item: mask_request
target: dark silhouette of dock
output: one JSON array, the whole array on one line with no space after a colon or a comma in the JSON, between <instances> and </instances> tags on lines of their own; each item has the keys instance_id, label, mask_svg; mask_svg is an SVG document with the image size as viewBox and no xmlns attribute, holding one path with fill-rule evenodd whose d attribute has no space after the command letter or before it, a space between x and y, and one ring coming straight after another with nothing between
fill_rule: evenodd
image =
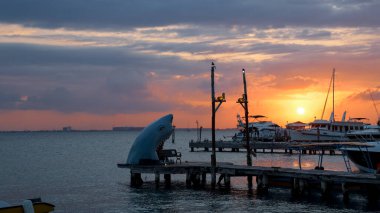
<instances>
[{"instance_id":1,"label":"dark silhouette of dock","mask_svg":"<svg viewBox=\"0 0 380 213\"><path fill-rule=\"evenodd\" d=\"M377 192L380 187L380 175L374 174L355 173L338 171L316 170L305 170L289 168L273 167L248 166L244 165L235 165L231 163L217 163L216 168L216 172L219 176L219 183L222 181L226 188L231 186L231 178L236 177L243 177L252 176L256 178L257 187L257 191L267 193L270 188L276 187L287 188L291 190L292 195L302 195L306 193L320 192L322 196L327 196L338 193L342 193L344 200L348 200L350 193L359 193L367 195L369 200L376 200L380 197ZM129 168L131 173L131 187L140 187L143 183L141 176L142 173L155 174L155 182L158 188L160 184L160 176L163 175L165 186L170 187L171 183L171 175L186 174L186 185L189 187L205 187L207 183L206 175L211 175L211 171L212 167L210 163L202 162L186 162L182 163L176 163L164 165L134 165L118 164L118 168Z\"/></svg>"}]
</instances>

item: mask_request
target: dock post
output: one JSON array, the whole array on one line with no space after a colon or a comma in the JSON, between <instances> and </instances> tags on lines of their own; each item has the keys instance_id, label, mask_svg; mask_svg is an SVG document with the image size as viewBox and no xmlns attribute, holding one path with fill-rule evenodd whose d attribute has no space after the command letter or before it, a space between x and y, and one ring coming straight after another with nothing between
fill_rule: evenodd
<instances>
[{"instance_id":1,"label":"dock post","mask_svg":"<svg viewBox=\"0 0 380 213\"><path fill-rule=\"evenodd\" d=\"M293 150L291 148L289 151L289 154L293 154Z\"/></svg>"},{"instance_id":2,"label":"dock post","mask_svg":"<svg viewBox=\"0 0 380 213\"><path fill-rule=\"evenodd\" d=\"M155 183L157 189L159 187L160 179L160 173L155 173Z\"/></svg>"},{"instance_id":3,"label":"dock post","mask_svg":"<svg viewBox=\"0 0 380 213\"><path fill-rule=\"evenodd\" d=\"M250 143L249 123L249 115L248 102L247 87L246 82L245 69L242 69L242 73L243 81L244 92L241 98L238 99L236 103L238 103L243 107L245 114L245 126L244 130L246 143L245 145L246 151L247 166L252 166L251 148ZM251 190L253 185L252 182L252 175L248 175L247 178L248 186L249 190ZM237 151L239 151L238 148Z\"/></svg>"},{"instance_id":4,"label":"dock post","mask_svg":"<svg viewBox=\"0 0 380 213\"><path fill-rule=\"evenodd\" d=\"M301 179L299 179L299 194L302 195L304 194L305 188L305 184L306 186L305 180Z\"/></svg>"},{"instance_id":5,"label":"dock post","mask_svg":"<svg viewBox=\"0 0 380 213\"><path fill-rule=\"evenodd\" d=\"M130 183L131 187L140 187L143 183L143 181L141 177L141 173L132 173L132 170L131 173L131 179Z\"/></svg>"},{"instance_id":6,"label":"dock post","mask_svg":"<svg viewBox=\"0 0 380 213\"><path fill-rule=\"evenodd\" d=\"M202 187L205 187L206 183L206 175L207 173L206 172L202 172L201 183Z\"/></svg>"},{"instance_id":7,"label":"dock post","mask_svg":"<svg viewBox=\"0 0 380 213\"><path fill-rule=\"evenodd\" d=\"M200 179L200 173L194 173L196 174L192 174L191 177L193 184L193 186L197 187L200 186L201 180L200 181L201 177Z\"/></svg>"},{"instance_id":8,"label":"dock post","mask_svg":"<svg viewBox=\"0 0 380 213\"><path fill-rule=\"evenodd\" d=\"M170 187L171 183L171 175L169 174L164 174L164 178L165 184L166 187Z\"/></svg>"},{"instance_id":9,"label":"dock post","mask_svg":"<svg viewBox=\"0 0 380 213\"><path fill-rule=\"evenodd\" d=\"M299 185L300 185L299 183L299 179L297 178L293 178L291 193L292 193L292 196L298 196L300 191L299 188L300 188Z\"/></svg>"},{"instance_id":10,"label":"dock post","mask_svg":"<svg viewBox=\"0 0 380 213\"><path fill-rule=\"evenodd\" d=\"M219 147L219 152L223 152L223 148Z\"/></svg>"},{"instance_id":11,"label":"dock post","mask_svg":"<svg viewBox=\"0 0 380 213\"><path fill-rule=\"evenodd\" d=\"M186 176L186 187L189 187L187 188L191 187L191 172L189 171L187 171Z\"/></svg>"},{"instance_id":12,"label":"dock post","mask_svg":"<svg viewBox=\"0 0 380 213\"><path fill-rule=\"evenodd\" d=\"M267 192L269 187L269 180L268 176L264 174L263 177L263 186L265 191Z\"/></svg>"},{"instance_id":13,"label":"dock post","mask_svg":"<svg viewBox=\"0 0 380 213\"><path fill-rule=\"evenodd\" d=\"M226 187L230 187L230 175L226 174L225 173L224 182L224 183Z\"/></svg>"},{"instance_id":14,"label":"dock post","mask_svg":"<svg viewBox=\"0 0 380 213\"><path fill-rule=\"evenodd\" d=\"M225 93L221 93L223 94L217 98L215 98L214 78L215 66L213 62L212 61L211 68L211 92L212 112L212 118L211 116L212 124L212 145L211 164L211 185L212 189L215 189L216 183L216 150L215 131L215 116L216 112L219 108L223 102L226 102L225 95ZM219 103L217 107L214 106L217 101Z\"/></svg>"},{"instance_id":15,"label":"dock post","mask_svg":"<svg viewBox=\"0 0 380 213\"><path fill-rule=\"evenodd\" d=\"M376 185L368 184L367 185L367 193L368 203L371 204L377 203L376 202L379 197L378 193L378 189Z\"/></svg>"},{"instance_id":16,"label":"dock post","mask_svg":"<svg viewBox=\"0 0 380 213\"><path fill-rule=\"evenodd\" d=\"M263 175L257 176L257 189L259 193L267 193L268 191L268 182L269 184L268 176L264 174Z\"/></svg>"},{"instance_id":17,"label":"dock post","mask_svg":"<svg viewBox=\"0 0 380 213\"><path fill-rule=\"evenodd\" d=\"M347 203L349 200L349 192L348 188L347 183L342 183L341 187L342 187L343 198L343 202Z\"/></svg>"},{"instance_id":18,"label":"dock post","mask_svg":"<svg viewBox=\"0 0 380 213\"><path fill-rule=\"evenodd\" d=\"M208 149L210 148L206 147L205 146L204 151L208 152L210 150Z\"/></svg>"},{"instance_id":19,"label":"dock post","mask_svg":"<svg viewBox=\"0 0 380 213\"><path fill-rule=\"evenodd\" d=\"M211 92L212 112L212 145L211 164L211 185L212 189L215 189L216 183L216 163L215 142L216 144L215 137L215 99L214 80L214 76L215 68L216 68L213 62L212 61L211 72Z\"/></svg>"},{"instance_id":20,"label":"dock post","mask_svg":"<svg viewBox=\"0 0 380 213\"><path fill-rule=\"evenodd\" d=\"M194 185L196 186L200 186L201 184L201 174L197 172L198 173L194 174Z\"/></svg>"},{"instance_id":21,"label":"dock post","mask_svg":"<svg viewBox=\"0 0 380 213\"><path fill-rule=\"evenodd\" d=\"M321 189L322 197L327 198L330 194L330 188L329 183L325 181L321 181Z\"/></svg>"}]
</instances>

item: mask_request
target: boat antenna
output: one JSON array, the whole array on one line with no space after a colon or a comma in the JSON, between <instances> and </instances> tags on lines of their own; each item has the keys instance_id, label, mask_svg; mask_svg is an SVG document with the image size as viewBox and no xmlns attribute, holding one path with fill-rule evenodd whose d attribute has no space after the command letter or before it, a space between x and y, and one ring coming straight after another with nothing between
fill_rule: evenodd
<instances>
[{"instance_id":1,"label":"boat antenna","mask_svg":"<svg viewBox=\"0 0 380 213\"><path fill-rule=\"evenodd\" d=\"M333 80L333 78L334 74L333 74L330 80L328 91L325 101L323 110L321 118L322 121L325 111L325 110L327 103L331 87Z\"/></svg>"}]
</instances>

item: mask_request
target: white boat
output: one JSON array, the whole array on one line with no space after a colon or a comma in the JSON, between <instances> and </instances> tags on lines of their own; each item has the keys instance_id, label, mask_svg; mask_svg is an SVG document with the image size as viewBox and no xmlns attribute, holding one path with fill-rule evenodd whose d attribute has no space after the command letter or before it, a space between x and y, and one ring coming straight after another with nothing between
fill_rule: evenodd
<instances>
[{"instance_id":1,"label":"white boat","mask_svg":"<svg viewBox=\"0 0 380 213\"><path fill-rule=\"evenodd\" d=\"M294 129L287 129L291 141L319 141L323 142L330 141L349 141L347 134L353 131L357 131L364 130L364 128L367 124L356 118L351 118L345 121L345 112L341 121L334 121L333 118L333 113L332 113L329 120L317 119L310 123L304 128Z\"/></svg>"},{"instance_id":2,"label":"white boat","mask_svg":"<svg viewBox=\"0 0 380 213\"><path fill-rule=\"evenodd\" d=\"M348 148L343 148L341 149L355 165L361 172L370 173L376 173L379 169L380 171L380 141L374 141L370 142L362 143L365 144L370 145L370 147L354 148L356 147Z\"/></svg>"},{"instance_id":3,"label":"white boat","mask_svg":"<svg viewBox=\"0 0 380 213\"><path fill-rule=\"evenodd\" d=\"M293 129L287 129L289 133L290 139L292 141L312 141L331 142L348 141L347 133L350 131L354 131L363 130L366 124L357 118L351 118L346 121L346 112L344 112L341 121L335 121L335 106L334 108L335 97L334 91L335 91L334 84L335 86L335 70L334 68L331 78L329 87L322 114L321 119L316 119L303 128ZM329 120L324 120L323 118L325 110L331 87L333 88L332 96L332 112Z\"/></svg>"},{"instance_id":4,"label":"white boat","mask_svg":"<svg viewBox=\"0 0 380 213\"><path fill-rule=\"evenodd\" d=\"M360 130L351 131L347 133L347 137L351 140L356 141L380 141L380 120L379 120L377 125L368 125L364 126L364 129Z\"/></svg>"},{"instance_id":5,"label":"white boat","mask_svg":"<svg viewBox=\"0 0 380 213\"><path fill-rule=\"evenodd\" d=\"M250 138L252 138L252 140L263 141L279 141L283 140L284 132L284 131L278 124L271 122L273 121L261 120L267 117L266 116L260 115L254 115L249 117L253 118L256 121L252 122L249 122L249 126ZM233 136L233 140L243 140L245 137L244 131L245 127L245 125L242 120L239 114L237 116L238 125L237 126L240 131Z\"/></svg>"}]
</instances>

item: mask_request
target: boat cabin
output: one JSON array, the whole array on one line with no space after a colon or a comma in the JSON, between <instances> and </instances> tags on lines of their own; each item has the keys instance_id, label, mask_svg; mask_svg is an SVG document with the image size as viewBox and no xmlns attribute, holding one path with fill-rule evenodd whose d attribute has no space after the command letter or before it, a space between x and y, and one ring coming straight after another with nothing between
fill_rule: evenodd
<instances>
[{"instance_id":1,"label":"boat cabin","mask_svg":"<svg viewBox=\"0 0 380 213\"><path fill-rule=\"evenodd\" d=\"M310 123L309 124L309 128L312 129L328 130L329 131L346 133L350 131L352 131L363 130L366 125L367 124L361 121L365 118L352 118L346 121L336 121L332 122L325 120L316 120Z\"/></svg>"}]
</instances>

